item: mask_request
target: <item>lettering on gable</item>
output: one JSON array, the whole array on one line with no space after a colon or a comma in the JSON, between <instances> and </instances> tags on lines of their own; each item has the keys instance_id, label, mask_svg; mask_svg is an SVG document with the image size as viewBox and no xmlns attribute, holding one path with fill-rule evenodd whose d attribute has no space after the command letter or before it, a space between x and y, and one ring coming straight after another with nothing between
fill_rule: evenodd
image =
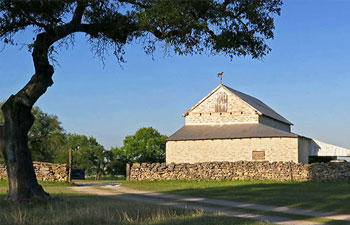
<instances>
[{"instance_id":1,"label":"lettering on gable","mask_svg":"<svg viewBox=\"0 0 350 225\"><path fill-rule=\"evenodd\" d=\"M228 100L228 95L224 92L220 92L216 94L216 99L217 101L215 107L215 112L227 112Z\"/></svg>"}]
</instances>

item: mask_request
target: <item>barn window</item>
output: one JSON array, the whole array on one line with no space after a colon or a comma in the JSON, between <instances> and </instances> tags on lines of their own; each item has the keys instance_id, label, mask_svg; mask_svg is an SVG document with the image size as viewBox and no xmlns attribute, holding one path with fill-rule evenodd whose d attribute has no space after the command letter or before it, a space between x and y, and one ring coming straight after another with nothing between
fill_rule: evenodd
<instances>
[{"instance_id":1,"label":"barn window","mask_svg":"<svg viewBox=\"0 0 350 225\"><path fill-rule=\"evenodd\" d=\"M255 160L265 160L265 151L253 151L252 154L252 159Z\"/></svg>"}]
</instances>

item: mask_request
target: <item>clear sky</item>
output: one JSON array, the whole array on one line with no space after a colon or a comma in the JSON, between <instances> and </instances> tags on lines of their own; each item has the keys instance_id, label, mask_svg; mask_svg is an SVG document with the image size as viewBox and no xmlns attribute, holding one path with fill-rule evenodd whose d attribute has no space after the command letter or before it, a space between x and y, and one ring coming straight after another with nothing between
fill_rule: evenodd
<instances>
[{"instance_id":1,"label":"clear sky","mask_svg":"<svg viewBox=\"0 0 350 225\"><path fill-rule=\"evenodd\" d=\"M276 18L275 40L269 41L272 52L262 60L253 60L249 57L231 60L222 56L209 57L205 56L179 56L165 57L161 48L155 55L154 59L144 54L142 48L137 44L126 47L126 56L127 62L120 67L113 56L107 57L104 65L91 53L83 35L78 35L76 45L72 48L61 50L57 58L59 64L54 75L54 84L39 100L37 104L45 112L57 115L66 131L93 136L108 149L112 146L121 146L124 137L133 133L140 127L151 126L169 136L184 124L182 114L219 84L215 74L224 71L224 84L238 90L259 98L289 120L294 123L293 132L327 142L350 148L350 101L350 0L289 0L282 6L282 15ZM34 72L30 53L24 47L21 51L19 46L7 46L0 54L0 101L4 100L24 86ZM29 43L32 37L27 32L17 35L19 43Z\"/></svg>"}]
</instances>

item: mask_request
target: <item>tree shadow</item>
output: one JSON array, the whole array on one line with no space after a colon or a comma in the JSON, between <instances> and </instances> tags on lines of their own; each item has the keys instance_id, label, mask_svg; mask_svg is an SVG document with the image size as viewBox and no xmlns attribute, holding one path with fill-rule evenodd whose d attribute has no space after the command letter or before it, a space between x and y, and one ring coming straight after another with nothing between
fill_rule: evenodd
<instances>
[{"instance_id":1,"label":"tree shadow","mask_svg":"<svg viewBox=\"0 0 350 225\"><path fill-rule=\"evenodd\" d=\"M54 194L51 196L61 198L63 201L51 201L43 202L36 201L23 204L16 204L3 200L6 194L0 194L0 224L21 224L36 225L47 224L48 220L53 225L64 225L68 224L81 225L87 224L92 225L123 224L125 223L132 224L180 225L185 224L196 224L207 225L216 224L220 225L237 224L265 225L269 223L223 215L213 214L206 214L200 211L180 209L149 204L148 203L122 200L114 198L107 198L99 196L82 194L63 194ZM344 221L329 221L324 224L337 225L344 224ZM225 191L225 188L205 188L209 191ZM184 188L180 194L187 193ZM188 190L194 191L193 188Z\"/></svg>"},{"instance_id":2,"label":"tree shadow","mask_svg":"<svg viewBox=\"0 0 350 225\"><path fill-rule=\"evenodd\" d=\"M212 224L229 225L243 224L250 225L264 225L271 224L271 223L249 219L235 217L222 215L202 215L204 216L200 216L192 218L174 218L170 220L156 223L152 223L152 224L157 225L186 225L190 224L197 225L214 225Z\"/></svg>"},{"instance_id":3,"label":"tree shadow","mask_svg":"<svg viewBox=\"0 0 350 225\"><path fill-rule=\"evenodd\" d=\"M350 182L278 182L274 183L255 183L251 184L247 183L237 184L230 186L199 188L191 188L181 189L165 192L171 194L188 195L207 198L211 198L225 200L230 200L248 203L254 203L271 205L314 210L335 212L340 213L350 213Z\"/></svg>"}]
</instances>

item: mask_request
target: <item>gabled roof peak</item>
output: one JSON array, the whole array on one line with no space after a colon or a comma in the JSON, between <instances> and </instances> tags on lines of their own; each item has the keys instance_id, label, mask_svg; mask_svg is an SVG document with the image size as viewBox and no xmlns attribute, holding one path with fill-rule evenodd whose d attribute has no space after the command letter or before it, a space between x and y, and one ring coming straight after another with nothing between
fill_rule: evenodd
<instances>
[{"instance_id":1,"label":"gabled roof peak","mask_svg":"<svg viewBox=\"0 0 350 225\"><path fill-rule=\"evenodd\" d=\"M241 92L222 84L218 86L206 96L202 99L185 113L184 112L183 116L186 116L199 105L203 102L213 94L221 87L238 97L249 105L253 108L260 114L271 118L278 121L291 125L293 125L292 123L261 101L260 100L256 98Z\"/></svg>"}]
</instances>

